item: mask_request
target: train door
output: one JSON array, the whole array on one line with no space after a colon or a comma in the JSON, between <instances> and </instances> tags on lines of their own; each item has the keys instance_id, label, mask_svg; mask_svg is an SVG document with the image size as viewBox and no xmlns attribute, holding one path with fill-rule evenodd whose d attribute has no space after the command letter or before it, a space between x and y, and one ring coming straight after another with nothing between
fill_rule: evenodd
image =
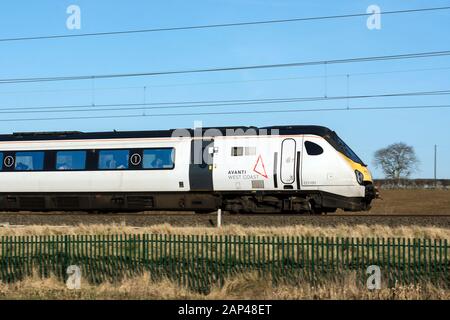
<instances>
[{"instance_id":1,"label":"train door","mask_svg":"<svg viewBox=\"0 0 450 320\"><path fill-rule=\"evenodd\" d=\"M288 138L283 140L281 147L280 172L280 179L283 189L299 189L300 187L299 181L300 161L300 152L301 146L297 147L297 144L295 140L291 138Z\"/></svg>"},{"instance_id":2,"label":"train door","mask_svg":"<svg viewBox=\"0 0 450 320\"><path fill-rule=\"evenodd\" d=\"M190 191L213 191L213 163L212 159L213 153L212 151L214 147L214 139L193 139L191 142L191 159L189 169Z\"/></svg>"}]
</instances>

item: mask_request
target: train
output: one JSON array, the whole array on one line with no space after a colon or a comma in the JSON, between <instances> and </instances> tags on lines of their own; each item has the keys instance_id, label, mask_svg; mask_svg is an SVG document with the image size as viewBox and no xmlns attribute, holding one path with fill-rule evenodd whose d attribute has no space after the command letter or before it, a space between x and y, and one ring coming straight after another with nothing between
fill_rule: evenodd
<instances>
[{"instance_id":1,"label":"train","mask_svg":"<svg viewBox=\"0 0 450 320\"><path fill-rule=\"evenodd\" d=\"M0 135L0 211L56 211L119 212L158 211L193 211L197 213L211 212L220 209L233 213L298 213L315 214L333 212L339 209L347 211L368 211L377 195L370 172L367 166L337 134L327 127L310 125L291 126L198 128L142 131L83 132L74 131L56 132L22 132Z\"/></svg>"}]
</instances>

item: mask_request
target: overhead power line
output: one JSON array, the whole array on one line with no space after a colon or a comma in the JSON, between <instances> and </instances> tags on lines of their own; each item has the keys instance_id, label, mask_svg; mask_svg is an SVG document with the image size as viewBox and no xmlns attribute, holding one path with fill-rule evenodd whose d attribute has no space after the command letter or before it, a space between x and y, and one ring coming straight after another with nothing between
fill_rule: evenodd
<instances>
[{"instance_id":1,"label":"overhead power line","mask_svg":"<svg viewBox=\"0 0 450 320\"><path fill-rule=\"evenodd\" d=\"M276 104L282 103L313 102L335 100L361 99L376 98L404 97L411 96L450 95L450 89L448 90L421 91L365 95L316 97L302 97L280 98L245 99L223 100L188 101L168 102L138 103L119 103L113 104L81 105L45 106L23 107L0 107L0 114L18 114L41 113L90 112L117 111L142 110L144 106L151 106L145 110L162 109L174 109L191 108L214 107L253 105Z\"/></svg>"},{"instance_id":2,"label":"overhead power line","mask_svg":"<svg viewBox=\"0 0 450 320\"><path fill-rule=\"evenodd\" d=\"M434 68L423 68L407 69L391 70L375 72L368 72L346 73L338 74L316 75L296 77L287 77L265 78L242 80L216 81L200 82L173 83L165 84L149 84L145 86L147 88L172 87L181 87L188 86L209 85L230 84L241 83L264 82L278 81L299 80L316 79L338 77L345 77L349 76L354 77L371 75L386 74L403 73L418 72L431 71L450 70L450 67L436 67ZM36 93L72 92L91 92L93 88L70 88L66 89L30 90L4 91L0 91L0 94L13 94ZM96 87L94 91L130 90L143 90L144 86L123 86L119 87Z\"/></svg>"},{"instance_id":3,"label":"overhead power line","mask_svg":"<svg viewBox=\"0 0 450 320\"><path fill-rule=\"evenodd\" d=\"M303 80L328 78L348 77L354 77L387 74L421 72L433 71L450 70L450 66L446 66L442 67L424 68L402 69L391 70L372 72L361 72L319 75L315 75L295 77L256 78L255 79L239 80L215 81L170 83L164 84L150 84L138 86L102 87L95 87L94 92L102 91L125 90L143 90L145 86L147 89L152 88L179 87L193 86L210 85L235 84L240 83L268 82L277 81ZM93 91L92 87L88 88L70 88L64 89L24 90L4 91L0 91L0 94L12 94L39 93L72 92L91 92Z\"/></svg>"},{"instance_id":4,"label":"overhead power line","mask_svg":"<svg viewBox=\"0 0 450 320\"><path fill-rule=\"evenodd\" d=\"M450 55L450 50L446 50L444 51L439 51L425 52L390 55L362 57L328 60L298 62L279 64L267 64L243 66L193 69L167 71L151 72L129 73L91 75L69 76L47 77L16 78L0 79L0 84L27 83L58 81L89 80L118 78L129 77L159 76L164 75L189 74L196 73L221 72L230 71L278 68L301 67L305 66L341 64L393 60L408 59L426 58L444 56Z\"/></svg>"},{"instance_id":5,"label":"overhead power line","mask_svg":"<svg viewBox=\"0 0 450 320\"><path fill-rule=\"evenodd\" d=\"M197 25L189 26L167 27L119 31L99 32L75 34L64 35L60 34L34 36L30 36L11 38L1 38L0 42L5 42L20 41L70 38L91 37L133 34L163 32L189 30L237 27L259 25L277 24L299 22L322 20L327 20L359 17L363 17L372 15L372 13L365 13L358 13L338 15L322 16L305 17L285 19L250 21L246 22L224 23L219 24ZM448 10L450 6L443 7L435 7L411 9L387 11L380 13L383 15L400 14L424 12Z\"/></svg>"},{"instance_id":6,"label":"overhead power line","mask_svg":"<svg viewBox=\"0 0 450 320\"><path fill-rule=\"evenodd\" d=\"M236 111L232 112L228 111L222 112L211 112L189 113L174 113L152 114L118 115L96 116L57 117L47 118L26 118L4 119L0 119L0 122L10 122L33 121L69 120L105 119L120 118L132 118L151 117L194 116L217 115L226 115L249 114L261 114L284 113L315 112L338 111L358 111L364 110L368 111L373 110L395 110L418 109L432 109L436 108L441 109L450 108L450 105L418 105L413 106L397 106L375 107L361 107L325 108L303 109L276 110L240 111Z\"/></svg>"}]
</instances>

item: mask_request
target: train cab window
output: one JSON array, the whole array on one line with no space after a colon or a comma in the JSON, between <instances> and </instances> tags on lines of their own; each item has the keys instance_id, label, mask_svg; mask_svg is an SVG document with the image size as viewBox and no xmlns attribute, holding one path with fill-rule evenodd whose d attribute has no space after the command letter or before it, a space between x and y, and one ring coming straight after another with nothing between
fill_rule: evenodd
<instances>
[{"instance_id":1,"label":"train cab window","mask_svg":"<svg viewBox=\"0 0 450 320\"><path fill-rule=\"evenodd\" d=\"M3 154L4 153L0 152L0 172L2 170L3 164Z\"/></svg>"},{"instance_id":2,"label":"train cab window","mask_svg":"<svg viewBox=\"0 0 450 320\"><path fill-rule=\"evenodd\" d=\"M244 152L244 148L242 147L232 147L231 150L231 156L243 156Z\"/></svg>"},{"instance_id":3,"label":"train cab window","mask_svg":"<svg viewBox=\"0 0 450 320\"><path fill-rule=\"evenodd\" d=\"M84 170L86 166L86 151L58 151L56 157L56 170Z\"/></svg>"},{"instance_id":4,"label":"train cab window","mask_svg":"<svg viewBox=\"0 0 450 320\"><path fill-rule=\"evenodd\" d=\"M106 169L106 170L110 169L115 170L128 169L129 159L129 150L101 150L99 153L99 163L98 165L99 169Z\"/></svg>"},{"instance_id":5,"label":"train cab window","mask_svg":"<svg viewBox=\"0 0 450 320\"><path fill-rule=\"evenodd\" d=\"M43 170L44 166L44 152L38 151L34 152L16 152L15 166L15 170L18 171L38 171Z\"/></svg>"},{"instance_id":6,"label":"train cab window","mask_svg":"<svg viewBox=\"0 0 450 320\"><path fill-rule=\"evenodd\" d=\"M164 148L158 149L147 149L143 151L143 169L174 169L174 148Z\"/></svg>"},{"instance_id":7,"label":"train cab window","mask_svg":"<svg viewBox=\"0 0 450 320\"><path fill-rule=\"evenodd\" d=\"M306 151L308 155L319 155L323 153L323 148L319 145L315 143L309 141L305 141L305 145Z\"/></svg>"}]
</instances>

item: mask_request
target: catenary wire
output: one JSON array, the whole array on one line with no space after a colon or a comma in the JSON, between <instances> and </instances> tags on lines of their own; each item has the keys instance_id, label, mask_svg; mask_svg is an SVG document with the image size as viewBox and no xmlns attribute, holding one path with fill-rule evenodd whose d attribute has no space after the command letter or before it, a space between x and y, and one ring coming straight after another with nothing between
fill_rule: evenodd
<instances>
[{"instance_id":1,"label":"catenary wire","mask_svg":"<svg viewBox=\"0 0 450 320\"><path fill-rule=\"evenodd\" d=\"M418 109L441 109L450 108L450 105L416 105L414 106L398 106L376 107L357 107L327 108L301 109L277 110L253 111L215 112L187 113L170 113L156 114L122 115L93 116L73 117L64 117L42 118L26 118L4 119L0 119L0 122L9 122L32 121L41 121L64 120L76 120L99 119L126 118L155 117L187 116L217 115L228 115L251 114L261 114L284 113L313 112L339 111L378 110L395 110Z\"/></svg>"},{"instance_id":2,"label":"catenary wire","mask_svg":"<svg viewBox=\"0 0 450 320\"><path fill-rule=\"evenodd\" d=\"M226 84L245 83L262 82L281 81L296 80L317 79L339 77L355 77L372 75L401 73L422 72L444 70L450 70L450 67L446 66L445 67L423 68L390 70L375 72L361 72L323 75L316 75L296 77L288 77L266 78L242 80L217 81L199 82L174 83L162 84L149 84L145 85L146 88L175 87L197 86L204 85L215 85ZM66 89L25 90L5 91L0 91L0 94L9 94L40 93L69 92L91 92L93 88L70 88ZM101 91L124 90L143 90L144 86L122 86L120 87L96 87L95 92Z\"/></svg>"},{"instance_id":3,"label":"catenary wire","mask_svg":"<svg viewBox=\"0 0 450 320\"><path fill-rule=\"evenodd\" d=\"M265 20L242 22L216 24L200 25L173 27L169 27L145 29L141 29L120 31L98 32L75 34L66 34L68 35L59 34L36 36L28 36L12 38L0 38L0 42L26 41L35 40L45 40L70 38L93 37L119 35L160 32L177 31L188 30L235 27L262 25L288 23L299 22L336 19L360 17L370 16L374 13L356 13L352 14L348 14L324 16L320 16L296 18L271 20ZM450 6L446 6L442 7L435 7L411 9L397 10L379 12L383 15L399 14L425 12L448 10Z\"/></svg>"},{"instance_id":4,"label":"catenary wire","mask_svg":"<svg viewBox=\"0 0 450 320\"><path fill-rule=\"evenodd\" d=\"M224 100L187 101L171 102L137 103L117 103L113 104L79 105L51 106L21 107L0 107L0 114L15 114L38 113L84 112L116 111L139 110L146 106L151 106L146 110L159 109L172 109L189 108L212 107L247 105L269 104L282 103L309 102L336 100L358 99L381 98L397 97L418 96L445 95L450 95L450 90L421 91L377 94L368 95L338 96L331 96L280 98L246 99Z\"/></svg>"},{"instance_id":5,"label":"catenary wire","mask_svg":"<svg viewBox=\"0 0 450 320\"><path fill-rule=\"evenodd\" d=\"M302 67L307 66L352 63L368 62L405 59L412 59L438 57L450 55L450 50L443 51L424 52L388 55L350 58L314 61L298 62L278 64L268 64L241 66L210 68L192 69L152 72L128 73L89 75L71 76L41 77L19 78L0 79L0 84L26 83L61 81L87 80L121 78L128 77L159 76L164 75L192 74L197 73L222 72L228 71L249 70L276 68Z\"/></svg>"}]
</instances>

